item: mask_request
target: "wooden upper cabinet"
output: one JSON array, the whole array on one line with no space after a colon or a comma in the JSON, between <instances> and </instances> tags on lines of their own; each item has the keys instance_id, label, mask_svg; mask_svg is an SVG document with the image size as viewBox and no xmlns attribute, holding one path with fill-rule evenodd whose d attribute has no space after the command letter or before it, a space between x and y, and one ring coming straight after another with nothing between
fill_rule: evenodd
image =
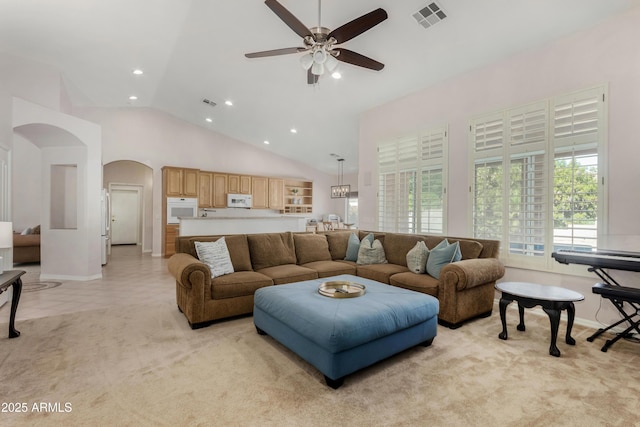
<instances>
[{"instance_id":1,"label":"wooden upper cabinet","mask_svg":"<svg viewBox=\"0 0 640 427\"><path fill-rule=\"evenodd\" d=\"M199 184L198 179L199 170L195 169L183 169L183 195L186 197L198 197Z\"/></svg>"},{"instance_id":2,"label":"wooden upper cabinet","mask_svg":"<svg viewBox=\"0 0 640 427\"><path fill-rule=\"evenodd\" d=\"M180 197L182 194L182 169L178 168L165 168L163 169L165 181L165 193L167 197Z\"/></svg>"},{"instance_id":3,"label":"wooden upper cabinet","mask_svg":"<svg viewBox=\"0 0 640 427\"><path fill-rule=\"evenodd\" d=\"M212 173L208 172L199 172L199 187L198 204L200 208L208 208L212 206L212 198L213 178Z\"/></svg>"},{"instance_id":4,"label":"wooden upper cabinet","mask_svg":"<svg viewBox=\"0 0 640 427\"><path fill-rule=\"evenodd\" d=\"M227 174L212 173L212 207L219 208L223 208L227 207L227 198L228 178Z\"/></svg>"},{"instance_id":5,"label":"wooden upper cabinet","mask_svg":"<svg viewBox=\"0 0 640 427\"><path fill-rule=\"evenodd\" d=\"M195 169L168 167L163 168L164 177L165 195L168 197L198 197L199 189L199 181L198 177L199 171Z\"/></svg>"},{"instance_id":6,"label":"wooden upper cabinet","mask_svg":"<svg viewBox=\"0 0 640 427\"><path fill-rule=\"evenodd\" d=\"M253 176L252 179L252 207L259 209L264 209L268 208L269 197L269 193L268 178L264 177L257 177Z\"/></svg>"},{"instance_id":7,"label":"wooden upper cabinet","mask_svg":"<svg viewBox=\"0 0 640 427\"><path fill-rule=\"evenodd\" d=\"M228 175L228 193L235 194L252 194L252 177L245 175Z\"/></svg>"},{"instance_id":8,"label":"wooden upper cabinet","mask_svg":"<svg viewBox=\"0 0 640 427\"><path fill-rule=\"evenodd\" d=\"M284 198L284 180L277 178L269 178L269 208L274 209L283 210L285 205Z\"/></svg>"}]
</instances>

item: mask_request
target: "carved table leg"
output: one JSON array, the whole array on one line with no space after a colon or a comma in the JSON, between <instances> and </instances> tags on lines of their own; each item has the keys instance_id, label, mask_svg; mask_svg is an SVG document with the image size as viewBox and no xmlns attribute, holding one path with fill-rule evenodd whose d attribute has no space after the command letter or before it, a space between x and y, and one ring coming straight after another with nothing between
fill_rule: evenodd
<instances>
[{"instance_id":1,"label":"carved table leg","mask_svg":"<svg viewBox=\"0 0 640 427\"><path fill-rule=\"evenodd\" d=\"M525 331L526 329L524 321L524 308L519 302L518 304L519 316L520 322L517 326L517 330L520 331Z\"/></svg>"},{"instance_id":2,"label":"carved table leg","mask_svg":"<svg viewBox=\"0 0 640 427\"><path fill-rule=\"evenodd\" d=\"M506 309L507 305L512 301L502 297L500 300L499 305L500 315L502 326L502 331L499 335L499 339L506 340L508 336L507 332L506 319Z\"/></svg>"},{"instance_id":3,"label":"carved table leg","mask_svg":"<svg viewBox=\"0 0 640 427\"><path fill-rule=\"evenodd\" d=\"M573 302L569 302L567 306L568 321L567 325L566 336L566 343L570 345L575 345L576 341L571 336L572 327L574 322L575 314L575 308Z\"/></svg>"},{"instance_id":4,"label":"carved table leg","mask_svg":"<svg viewBox=\"0 0 640 427\"><path fill-rule=\"evenodd\" d=\"M22 282L20 277L13 284L13 292L10 315L9 332L9 338L14 338L20 336L20 332L15 329L15 317L22 289Z\"/></svg>"},{"instance_id":5,"label":"carved table leg","mask_svg":"<svg viewBox=\"0 0 640 427\"><path fill-rule=\"evenodd\" d=\"M550 320L551 328L551 342L549 352L549 354L556 357L560 357L560 351L556 345L559 326L560 314L560 310L551 308L542 308L548 315Z\"/></svg>"}]
</instances>

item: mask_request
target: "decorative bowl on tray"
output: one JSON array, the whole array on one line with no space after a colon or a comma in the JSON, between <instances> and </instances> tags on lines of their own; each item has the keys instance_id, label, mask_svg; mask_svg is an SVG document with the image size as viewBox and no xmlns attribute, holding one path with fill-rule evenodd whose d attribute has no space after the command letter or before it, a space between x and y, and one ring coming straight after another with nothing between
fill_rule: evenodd
<instances>
[{"instance_id":1,"label":"decorative bowl on tray","mask_svg":"<svg viewBox=\"0 0 640 427\"><path fill-rule=\"evenodd\" d=\"M328 281L320 284L318 288L318 291L321 295L334 298L352 298L364 295L365 291L365 286L357 283L346 281Z\"/></svg>"}]
</instances>

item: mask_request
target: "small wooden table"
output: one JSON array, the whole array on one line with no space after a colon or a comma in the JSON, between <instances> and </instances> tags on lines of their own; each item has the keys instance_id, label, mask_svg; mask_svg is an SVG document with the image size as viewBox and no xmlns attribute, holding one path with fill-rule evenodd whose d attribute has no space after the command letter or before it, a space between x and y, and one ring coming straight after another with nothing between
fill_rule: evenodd
<instances>
[{"instance_id":1,"label":"small wooden table","mask_svg":"<svg viewBox=\"0 0 640 427\"><path fill-rule=\"evenodd\" d=\"M560 352L556 345L561 311L567 309L568 321L566 335L566 344L575 345L575 340L570 336L575 316L575 310L573 302L584 300L584 296L577 292L564 288L523 282L502 282L496 284L495 288L503 293L499 303L500 314L503 331L498 335L500 339L507 340L506 317L506 306L513 301L517 301L518 305L520 322L516 328L520 331L525 331L524 316L524 308L531 308L539 304L550 318L551 330L551 342L549 350L549 354L556 357L560 357Z\"/></svg>"},{"instance_id":2,"label":"small wooden table","mask_svg":"<svg viewBox=\"0 0 640 427\"><path fill-rule=\"evenodd\" d=\"M20 336L20 332L15 329L15 316L22 289L22 283L21 276L25 274L26 272L22 270L8 270L0 274L0 294L7 290L11 285L13 288L10 317L9 328L9 338L14 338Z\"/></svg>"}]
</instances>

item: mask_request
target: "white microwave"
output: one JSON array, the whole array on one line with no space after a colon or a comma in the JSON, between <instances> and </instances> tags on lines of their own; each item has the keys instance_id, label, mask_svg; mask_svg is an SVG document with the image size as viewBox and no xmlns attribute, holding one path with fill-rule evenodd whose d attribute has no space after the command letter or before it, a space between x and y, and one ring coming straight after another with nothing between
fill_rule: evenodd
<instances>
[{"instance_id":1,"label":"white microwave","mask_svg":"<svg viewBox=\"0 0 640 427\"><path fill-rule=\"evenodd\" d=\"M197 217L198 213L198 198L183 198L167 197L167 224L178 224L181 217Z\"/></svg>"},{"instance_id":2,"label":"white microwave","mask_svg":"<svg viewBox=\"0 0 640 427\"><path fill-rule=\"evenodd\" d=\"M252 196L247 194L227 194L227 208L252 208Z\"/></svg>"}]
</instances>

